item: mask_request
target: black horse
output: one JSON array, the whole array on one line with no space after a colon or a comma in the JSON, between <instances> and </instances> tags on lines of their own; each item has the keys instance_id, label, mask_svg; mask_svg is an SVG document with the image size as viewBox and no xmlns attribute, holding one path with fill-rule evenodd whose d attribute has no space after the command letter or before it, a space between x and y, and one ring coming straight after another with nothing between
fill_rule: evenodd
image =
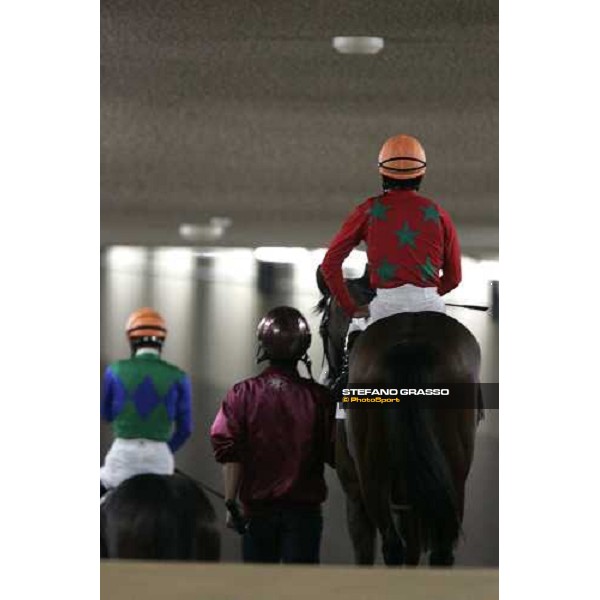
<instances>
[{"instance_id":1,"label":"black horse","mask_svg":"<svg viewBox=\"0 0 600 600\"><path fill-rule=\"evenodd\" d=\"M347 421L338 421L336 444L336 469L347 499L347 519L357 564L374 564L376 531L381 534L384 562L389 565L418 565L422 552L430 550L430 565L452 566L463 517L465 484L473 458L476 427L482 412L479 382L480 348L473 335L456 320L441 313L424 312L398 314L376 322L360 335L351 349L348 386L400 388L454 384L463 384L464 396L451 407L408 401L387 409L349 410ZM318 281L323 297L317 308L323 313L321 330L326 358L329 364L329 384L339 374L345 335L349 321L330 294L318 272ZM346 281L350 292L359 304L364 304L373 294L364 278Z\"/></svg>"},{"instance_id":2,"label":"black horse","mask_svg":"<svg viewBox=\"0 0 600 600\"><path fill-rule=\"evenodd\" d=\"M145 474L130 478L108 493L101 505L101 558L215 561L220 559L220 536L216 523L216 513L211 503L195 481L181 473L170 476Z\"/></svg>"}]
</instances>

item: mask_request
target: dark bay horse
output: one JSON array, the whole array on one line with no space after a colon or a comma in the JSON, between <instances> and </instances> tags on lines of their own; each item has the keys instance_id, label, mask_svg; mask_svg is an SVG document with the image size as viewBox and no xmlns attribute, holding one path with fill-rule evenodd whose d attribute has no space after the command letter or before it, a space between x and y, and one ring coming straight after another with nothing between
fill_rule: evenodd
<instances>
[{"instance_id":1,"label":"dark bay horse","mask_svg":"<svg viewBox=\"0 0 600 600\"><path fill-rule=\"evenodd\" d=\"M220 536L216 523L216 513L211 503L195 481L185 475L177 474L171 476L146 474L133 477L125 481L107 495L101 506L101 558L116 558L146 560L181 560L218 561L220 557Z\"/></svg>"},{"instance_id":2,"label":"dark bay horse","mask_svg":"<svg viewBox=\"0 0 600 600\"><path fill-rule=\"evenodd\" d=\"M381 534L383 559L387 565L418 565L422 552L430 551L429 561L432 566L451 566L454 561L454 550L460 535L463 516L465 484L473 458L476 427L482 412L479 384L480 348L473 335L456 320L441 313L424 312L398 314L376 322L360 335L351 349L348 386L401 388L456 384L465 384L463 396L449 407L413 399L388 407L348 410L346 421L338 421L336 445L336 471L346 495L347 518L357 564L374 564L376 531ZM332 298L318 273L319 288L324 295L318 307L323 314L321 332L329 368L329 384L339 371L345 334L349 320ZM369 298L367 279L347 280L348 288L357 302L363 305Z\"/></svg>"}]
</instances>

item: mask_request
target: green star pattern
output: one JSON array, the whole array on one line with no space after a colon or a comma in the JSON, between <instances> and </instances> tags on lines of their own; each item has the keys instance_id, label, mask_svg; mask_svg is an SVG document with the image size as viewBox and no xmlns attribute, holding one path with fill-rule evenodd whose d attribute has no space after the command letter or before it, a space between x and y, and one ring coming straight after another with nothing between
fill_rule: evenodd
<instances>
[{"instance_id":1,"label":"green star pattern","mask_svg":"<svg viewBox=\"0 0 600 600\"><path fill-rule=\"evenodd\" d=\"M434 205L430 205L426 207L421 207L424 213L424 221L432 220L438 223L440 215L437 209Z\"/></svg>"},{"instance_id":2,"label":"green star pattern","mask_svg":"<svg viewBox=\"0 0 600 600\"><path fill-rule=\"evenodd\" d=\"M415 242L415 238L419 232L415 230L411 230L407 221L405 221L401 229L397 230L395 233L398 238L399 243L401 247L409 244L412 248L416 248Z\"/></svg>"},{"instance_id":3,"label":"green star pattern","mask_svg":"<svg viewBox=\"0 0 600 600\"><path fill-rule=\"evenodd\" d=\"M374 219L386 220L386 212L390 207L382 203L377 199L376 199L369 210L369 214L373 220Z\"/></svg>"},{"instance_id":4,"label":"green star pattern","mask_svg":"<svg viewBox=\"0 0 600 600\"><path fill-rule=\"evenodd\" d=\"M397 267L389 262L384 258L382 262L377 269L377 273L380 279L384 281L389 280L394 276Z\"/></svg>"},{"instance_id":5,"label":"green star pattern","mask_svg":"<svg viewBox=\"0 0 600 600\"><path fill-rule=\"evenodd\" d=\"M430 258L428 255L424 264L419 265L421 272L421 276L423 280L434 279L436 275L436 269L432 263Z\"/></svg>"}]
</instances>

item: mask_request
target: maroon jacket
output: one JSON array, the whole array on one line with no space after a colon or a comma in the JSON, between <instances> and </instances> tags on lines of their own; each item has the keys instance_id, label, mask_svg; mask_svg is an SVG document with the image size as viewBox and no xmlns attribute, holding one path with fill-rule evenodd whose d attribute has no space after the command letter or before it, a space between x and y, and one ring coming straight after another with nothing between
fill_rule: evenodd
<instances>
[{"instance_id":1,"label":"maroon jacket","mask_svg":"<svg viewBox=\"0 0 600 600\"><path fill-rule=\"evenodd\" d=\"M327 492L324 476L324 462L332 463L335 404L326 388L299 376L297 372L268 367L259 375L236 384L227 394L211 428L211 439L216 460L221 463L240 462L243 468L239 496L248 515L273 506L289 507L319 505L325 500Z\"/></svg>"}]
</instances>

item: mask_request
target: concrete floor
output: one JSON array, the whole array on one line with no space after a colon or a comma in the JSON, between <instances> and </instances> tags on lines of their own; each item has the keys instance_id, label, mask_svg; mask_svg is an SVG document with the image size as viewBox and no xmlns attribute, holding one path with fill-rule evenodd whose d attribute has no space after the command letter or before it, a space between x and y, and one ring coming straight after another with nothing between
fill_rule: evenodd
<instances>
[{"instance_id":1,"label":"concrete floor","mask_svg":"<svg viewBox=\"0 0 600 600\"><path fill-rule=\"evenodd\" d=\"M257 266L237 259L220 271L208 259L198 258L191 264L171 260L168 265L150 261L142 254L117 263L108 259L105 252L102 257L101 280L101 369L114 360L129 355L123 329L128 314L137 307L149 305L160 311L169 323L169 337L164 350L165 359L175 363L191 374L193 390L195 433L176 457L178 467L208 485L221 490L220 466L213 460L208 431L226 390L234 383L258 372L255 362L255 328L261 316L270 308L282 304L296 306L308 319L314 334L310 353L317 373L322 359L322 351L318 333L318 317L311 311L318 298L317 289L292 277L282 266L277 273L258 273L258 279L269 291L258 292L254 270ZM488 410L486 419L479 427L474 462L467 486L464 533L457 552L457 565L498 567L498 456L499 452L498 410ZM324 528L321 554L323 564L352 564L352 550L346 527L343 493L334 472L327 467L328 499L324 506ZM483 352L482 381L498 382L498 326L484 313L455 308L448 313L461 321L477 336ZM240 561L240 537L223 527L223 561ZM111 442L111 430L102 423L100 455L102 459Z\"/></svg>"}]
</instances>

